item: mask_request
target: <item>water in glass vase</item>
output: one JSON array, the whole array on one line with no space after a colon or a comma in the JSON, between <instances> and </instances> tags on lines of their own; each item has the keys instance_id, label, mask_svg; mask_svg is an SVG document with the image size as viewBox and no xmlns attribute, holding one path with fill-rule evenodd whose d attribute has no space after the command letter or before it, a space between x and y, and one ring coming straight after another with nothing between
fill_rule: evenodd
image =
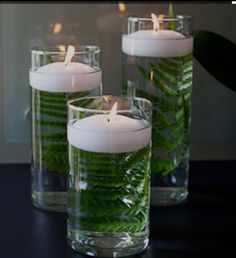
<instances>
[{"instance_id":1,"label":"water in glass vase","mask_svg":"<svg viewBox=\"0 0 236 258\"><path fill-rule=\"evenodd\" d=\"M68 170L68 150L66 130L67 126L67 101L72 98L86 96L90 94L88 91L72 93L63 93L42 91L31 87L31 101L32 123L32 163L31 167L32 183L32 197L34 205L47 210L58 211L66 211L67 174Z\"/></svg>"},{"instance_id":2,"label":"water in glass vase","mask_svg":"<svg viewBox=\"0 0 236 258\"><path fill-rule=\"evenodd\" d=\"M118 257L127 256L144 250L148 244L149 207L150 185L150 160L151 150L149 145L136 151L123 153L103 153L91 152L79 149L70 144L69 146L70 168L68 183L68 207L67 236L71 246L78 251L92 256L111 257Z\"/></svg>"},{"instance_id":3,"label":"water in glass vase","mask_svg":"<svg viewBox=\"0 0 236 258\"><path fill-rule=\"evenodd\" d=\"M183 56L168 58L158 58L131 56L123 53L123 93L129 96L138 96L148 98L153 104L153 108L152 147L152 155L151 170L152 174L151 187L151 205L158 206L173 205L181 202L186 199L188 192L187 186L188 180L189 156L190 113L192 85L192 53Z\"/></svg>"}]
</instances>

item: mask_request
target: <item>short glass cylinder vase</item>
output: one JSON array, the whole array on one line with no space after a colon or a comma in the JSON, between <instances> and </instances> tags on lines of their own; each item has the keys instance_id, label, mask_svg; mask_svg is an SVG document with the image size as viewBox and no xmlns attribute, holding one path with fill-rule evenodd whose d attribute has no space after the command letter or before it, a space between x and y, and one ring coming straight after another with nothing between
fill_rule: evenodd
<instances>
[{"instance_id":1,"label":"short glass cylinder vase","mask_svg":"<svg viewBox=\"0 0 236 258\"><path fill-rule=\"evenodd\" d=\"M36 48L31 51L31 57L32 63L29 75L31 98L31 120L32 124L31 137L31 150L32 154L31 171L31 180L33 205L44 210L59 212L66 212L67 202L67 190L68 158L67 125L67 101L72 98L79 97L97 95L101 94L100 48L96 46L79 46L74 47L70 46L67 51L58 47Z\"/></svg>"},{"instance_id":2,"label":"short glass cylinder vase","mask_svg":"<svg viewBox=\"0 0 236 258\"><path fill-rule=\"evenodd\" d=\"M92 256L109 257L121 257L139 253L147 247L149 240L149 215L150 181L151 135L151 120L152 104L147 100L142 98L106 96L82 98L69 101L69 118L67 131L69 144L69 161L70 169L68 183L67 237L69 245L76 251Z\"/></svg>"},{"instance_id":3,"label":"short glass cylinder vase","mask_svg":"<svg viewBox=\"0 0 236 258\"><path fill-rule=\"evenodd\" d=\"M191 117L192 72L193 68L192 55L193 49L192 22L191 17L179 15L171 19L164 15L155 16L151 15L142 17L125 17L122 39L122 45L123 59L122 64L123 74L122 79L123 95L143 97L151 101L153 105L152 148L152 155L151 170L152 174L151 185L151 206L166 206L178 204L186 200L188 191L189 149L190 123Z\"/></svg>"}]
</instances>

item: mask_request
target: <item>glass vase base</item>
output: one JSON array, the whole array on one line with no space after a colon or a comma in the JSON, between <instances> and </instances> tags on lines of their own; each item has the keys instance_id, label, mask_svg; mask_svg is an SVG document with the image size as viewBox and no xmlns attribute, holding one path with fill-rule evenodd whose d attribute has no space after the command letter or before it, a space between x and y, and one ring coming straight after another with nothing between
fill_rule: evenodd
<instances>
[{"instance_id":1,"label":"glass vase base","mask_svg":"<svg viewBox=\"0 0 236 258\"><path fill-rule=\"evenodd\" d=\"M100 257L123 257L133 255L141 252L145 250L148 245L149 241L147 232L137 233L138 234L120 233L109 233L93 232L87 231L73 230L69 229L68 232L67 239L69 246L76 251L80 253L85 254L89 256Z\"/></svg>"},{"instance_id":2,"label":"glass vase base","mask_svg":"<svg viewBox=\"0 0 236 258\"><path fill-rule=\"evenodd\" d=\"M67 192L47 192L33 191L32 194L33 205L38 208L43 210L55 212L66 212L67 208Z\"/></svg>"},{"instance_id":3,"label":"glass vase base","mask_svg":"<svg viewBox=\"0 0 236 258\"><path fill-rule=\"evenodd\" d=\"M150 204L152 207L169 206L177 205L187 200L188 191L187 187L151 187L151 193Z\"/></svg>"}]
</instances>

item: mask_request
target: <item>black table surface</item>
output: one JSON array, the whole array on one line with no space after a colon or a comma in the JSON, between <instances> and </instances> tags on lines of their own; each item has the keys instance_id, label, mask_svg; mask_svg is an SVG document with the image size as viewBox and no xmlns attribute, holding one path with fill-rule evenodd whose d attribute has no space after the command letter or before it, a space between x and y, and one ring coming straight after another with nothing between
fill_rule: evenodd
<instances>
[{"instance_id":1,"label":"black table surface","mask_svg":"<svg viewBox=\"0 0 236 258\"><path fill-rule=\"evenodd\" d=\"M189 185L189 195L186 203L174 207L151 208L150 215L150 244L145 252L131 257L153 258L200 257L210 257L236 258L236 202L234 194L236 176L236 161L219 161L215 162L208 162L190 162ZM30 168L29 164L20 164L18 165L0 165L0 258L16 258L20 257L29 258L76 258L89 257L80 254L74 251L67 245L66 236L66 213L53 213L42 211L32 206L30 194Z\"/></svg>"}]
</instances>

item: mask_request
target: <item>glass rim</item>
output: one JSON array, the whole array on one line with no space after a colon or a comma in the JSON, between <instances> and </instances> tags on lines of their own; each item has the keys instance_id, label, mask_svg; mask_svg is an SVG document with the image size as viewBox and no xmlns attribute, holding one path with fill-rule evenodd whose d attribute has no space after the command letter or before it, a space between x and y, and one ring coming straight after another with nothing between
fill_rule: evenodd
<instances>
[{"instance_id":1,"label":"glass rim","mask_svg":"<svg viewBox=\"0 0 236 258\"><path fill-rule=\"evenodd\" d=\"M68 52L64 51L60 51L59 46L61 45L51 45L49 46L38 46L31 48L30 52L32 53L30 54L36 54L41 55L48 54L46 55L55 54L65 54ZM75 55L85 54L90 52L91 50L94 54L98 54L101 52L101 48L97 45L73 45L71 44L74 48L75 46ZM44 48L47 50L42 50L42 48ZM66 46L68 47L70 44L69 45Z\"/></svg>"},{"instance_id":2,"label":"glass rim","mask_svg":"<svg viewBox=\"0 0 236 258\"><path fill-rule=\"evenodd\" d=\"M104 99L104 97L110 97L120 99L136 100L144 102L148 104L150 108L151 112L152 110L152 103L148 99L140 97L136 97L120 95L121 96L111 95L102 95L100 96L94 96L77 98L67 101L68 110L79 111L83 112L100 113L108 113L110 112L110 108L109 110L101 109L95 109L77 106L73 104L75 102L80 100L97 99L101 98ZM117 109L116 113L125 113L130 112L135 110L131 108L127 109L121 109L123 110Z\"/></svg>"},{"instance_id":3,"label":"glass rim","mask_svg":"<svg viewBox=\"0 0 236 258\"><path fill-rule=\"evenodd\" d=\"M174 18L169 18L167 14L163 14L161 13L157 15L162 15L163 17L159 20L162 22L171 22L176 21L174 22L183 21L192 21L192 16L188 15L174 15ZM124 15L124 20L125 18L128 22L134 20L134 22L143 21L148 21L146 22L152 21L151 14L145 14L141 15Z\"/></svg>"}]
</instances>

